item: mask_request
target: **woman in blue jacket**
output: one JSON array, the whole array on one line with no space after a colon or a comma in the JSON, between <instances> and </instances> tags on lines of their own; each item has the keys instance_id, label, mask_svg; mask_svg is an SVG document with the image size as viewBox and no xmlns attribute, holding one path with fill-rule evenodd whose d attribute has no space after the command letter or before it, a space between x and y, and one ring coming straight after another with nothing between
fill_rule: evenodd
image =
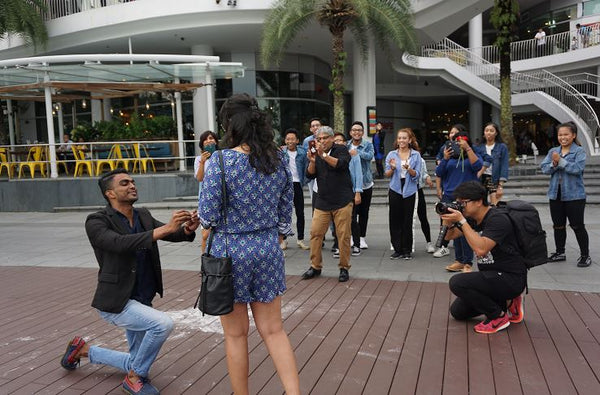
<instances>
[{"instance_id":1,"label":"woman in blue jacket","mask_svg":"<svg viewBox=\"0 0 600 395\"><path fill-rule=\"evenodd\" d=\"M494 205L503 197L503 185L508 179L509 159L508 148L501 138L498 126L494 122L489 122L484 127L484 143L477 148L479 156L483 159L483 167L478 173L482 183L488 192L489 202Z\"/></svg>"},{"instance_id":2,"label":"woman in blue jacket","mask_svg":"<svg viewBox=\"0 0 600 395\"><path fill-rule=\"evenodd\" d=\"M413 231L413 223L414 211L422 163L420 153L412 148L411 129L405 128L398 131L395 145L396 149L388 153L385 163L385 175L391 178L389 188L389 222L390 236L394 251L389 259L403 259L408 260L412 259Z\"/></svg>"},{"instance_id":3,"label":"woman in blue jacket","mask_svg":"<svg viewBox=\"0 0 600 395\"><path fill-rule=\"evenodd\" d=\"M566 261L565 249L566 239L566 223L567 219L575 234L580 250L580 257L577 263L577 267L587 267L591 265L591 259L589 255L589 237L584 224L584 214L586 198L583 176L586 160L586 153L577 140L577 128L573 123L569 122L558 125L557 130L557 135L560 146L550 149L547 155L540 165L543 173L551 175L549 187L547 195L550 200L550 212L553 224L556 250L548 259L549 262Z\"/></svg>"}]
</instances>

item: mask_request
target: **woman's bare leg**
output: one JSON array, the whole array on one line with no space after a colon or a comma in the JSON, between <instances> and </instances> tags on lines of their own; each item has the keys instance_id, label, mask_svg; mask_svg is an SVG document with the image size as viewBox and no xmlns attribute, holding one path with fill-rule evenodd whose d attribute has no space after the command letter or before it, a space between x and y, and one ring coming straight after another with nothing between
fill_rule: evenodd
<instances>
[{"instance_id":1,"label":"woman's bare leg","mask_svg":"<svg viewBox=\"0 0 600 395\"><path fill-rule=\"evenodd\" d=\"M248 345L247 341L249 328L249 321L246 303L236 303L232 312L226 315L221 316L221 323L223 327L225 338L225 346L227 359L227 363L232 389L236 395L248 395L248 373L249 369L248 354Z\"/></svg>"},{"instance_id":2,"label":"woman's bare leg","mask_svg":"<svg viewBox=\"0 0 600 395\"><path fill-rule=\"evenodd\" d=\"M276 368L278 374L287 395L300 395L299 379L295 356L287 335L283 328L281 313L281 297L277 297L270 303L263 303L257 302L251 303L251 307L254 319L258 330L262 338L265 343Z\"/></svg>"}]
</instances>

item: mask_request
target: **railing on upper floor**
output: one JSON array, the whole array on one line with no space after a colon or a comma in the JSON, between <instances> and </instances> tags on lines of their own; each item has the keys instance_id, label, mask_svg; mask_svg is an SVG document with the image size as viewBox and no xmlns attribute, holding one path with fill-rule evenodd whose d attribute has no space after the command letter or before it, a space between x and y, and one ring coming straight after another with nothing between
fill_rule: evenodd
<instances>
[{"instance_id":1,"label":"railing on upper floor","mask_svg":"<svg viewBox=\"0 0 600 395\"><path fill-rule=\"evenodd\" d=\"M537 91L543 92L559 101L575 113L589 128L591 140L596 143L600 138L600 123L594 110L577 89L559 77L545 70L522 73L511 72L511 89L513 93L521 93ZM500 89L500 71L499 66L488 61L472 50L465 48L446 38L440 42L432 45L422 46L421 56L428 57L446 57L496 88Z\"/></svg>"},{"instance_id":2,"label":"railing on upper floor","mask_svg":"<svg viewBox=\"0 0 600 395\"><path fill-rule=\"evenodd\" d=\"M122 3L131 2L136 0L42 0L46 7L46 10L42 14L44 20L50 20L89 10L116 5Z\"/></svg>"},{"instance_id":3,"label":"railing on upper floor","mask_svg":"<svg viewBox=\"0 0 600 395\"><path fill-rule=\"evenodd\" d=\"M511 43L511 60L516 61L530 59L542 56L547 56L562 53L600 44L600 22L583 27L586 29L583 33L578 30L568 31L546 36L544 46L539 48L535 38L525 40L517 41ZM469 49L473 52L479 54L482 58L491 63L499 63L500 56L498 47L492 45Z\"/></svg>"}]
</instances>

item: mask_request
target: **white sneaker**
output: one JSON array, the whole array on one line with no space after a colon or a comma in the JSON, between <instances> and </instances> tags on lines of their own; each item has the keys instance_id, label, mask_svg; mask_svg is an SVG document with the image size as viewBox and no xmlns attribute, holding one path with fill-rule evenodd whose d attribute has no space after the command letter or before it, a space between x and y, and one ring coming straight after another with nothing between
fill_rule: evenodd
<instances>
[{"instance_id":1,"label":"white sneaker","mask_svg":"<svg viewBox=\"0 0 600 395\"><path fill-rule=\"evenodd\" d=\"M434 253L436 251L435 246L431 243L433 242L428 242L426 248L426 252L429 253Z\"/></svg>"},{"instance_id":2,"label":"white sneaker","mask_svg":"<svg viewBox=\"0 0 600 395\"><path fill-rule=\"evenodd\" d=\"M280 246L282 250L286 250L288 245L286 240L283 240L280 244Z\"/></svg>"},{"instance_id":3,"label":"white sneaker","mask_svg":"<svg viewBox=\"0 0 600 395\"><path fill-rule=\"evenodd\" d=\"M433 253L433 256L437 258L441 258L441 257L449 255L449 253L450 253L448 248L441 246L437 251Z\"/></svg>"},{"instance_id":4,"label":"white sneaker","mask_svg":"<svg viewBox=\"0 0 600 395\"><path fill-rule=\"evenodd\" d=\"M363 249L368 249L368 246L364 237L360 237L360 247L361 251Z\"/></svg>"},{"instance_id":5,"label":"white sneaker","mask_svg":"<svg viewBox=\"0 0 600 395\"><path fill-rule=\"evenodd\" d=\"M297 246L303 250L309 250L310 248L309 246L305 244L303 240L298 240L297 242Z\"/></svg>"}]
</instances>

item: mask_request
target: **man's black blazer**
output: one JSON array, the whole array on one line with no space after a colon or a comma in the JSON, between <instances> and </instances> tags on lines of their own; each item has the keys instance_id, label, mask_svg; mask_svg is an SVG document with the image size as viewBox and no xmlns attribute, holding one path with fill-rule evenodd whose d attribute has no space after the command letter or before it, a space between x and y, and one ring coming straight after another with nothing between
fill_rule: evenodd
<instances>
[{"instance_id":1,"label":"man's black blazer","mask_svg":"<svg viewBox=\"0 0 600 395\"><path fill-rule=\"evenodd\" d=\"M109 204L104 209L89 215L86 220L85 228L99 265L98 280L96 291L92 302L92 306L104 312L120 313L130 298L136 279L136 251L142 249L149 249L148 255L154 269L157 291L162 298L163 292L162 273L157 243L152 240L153 229L165 225L154 218L146 208L137 208L140 222L145 231L140 233L131 234L117 213ZM172 242L187 241L193 241L195 237L195 232L187 236L182 228L164 239Z\"/></svg>"}]
</instances>

